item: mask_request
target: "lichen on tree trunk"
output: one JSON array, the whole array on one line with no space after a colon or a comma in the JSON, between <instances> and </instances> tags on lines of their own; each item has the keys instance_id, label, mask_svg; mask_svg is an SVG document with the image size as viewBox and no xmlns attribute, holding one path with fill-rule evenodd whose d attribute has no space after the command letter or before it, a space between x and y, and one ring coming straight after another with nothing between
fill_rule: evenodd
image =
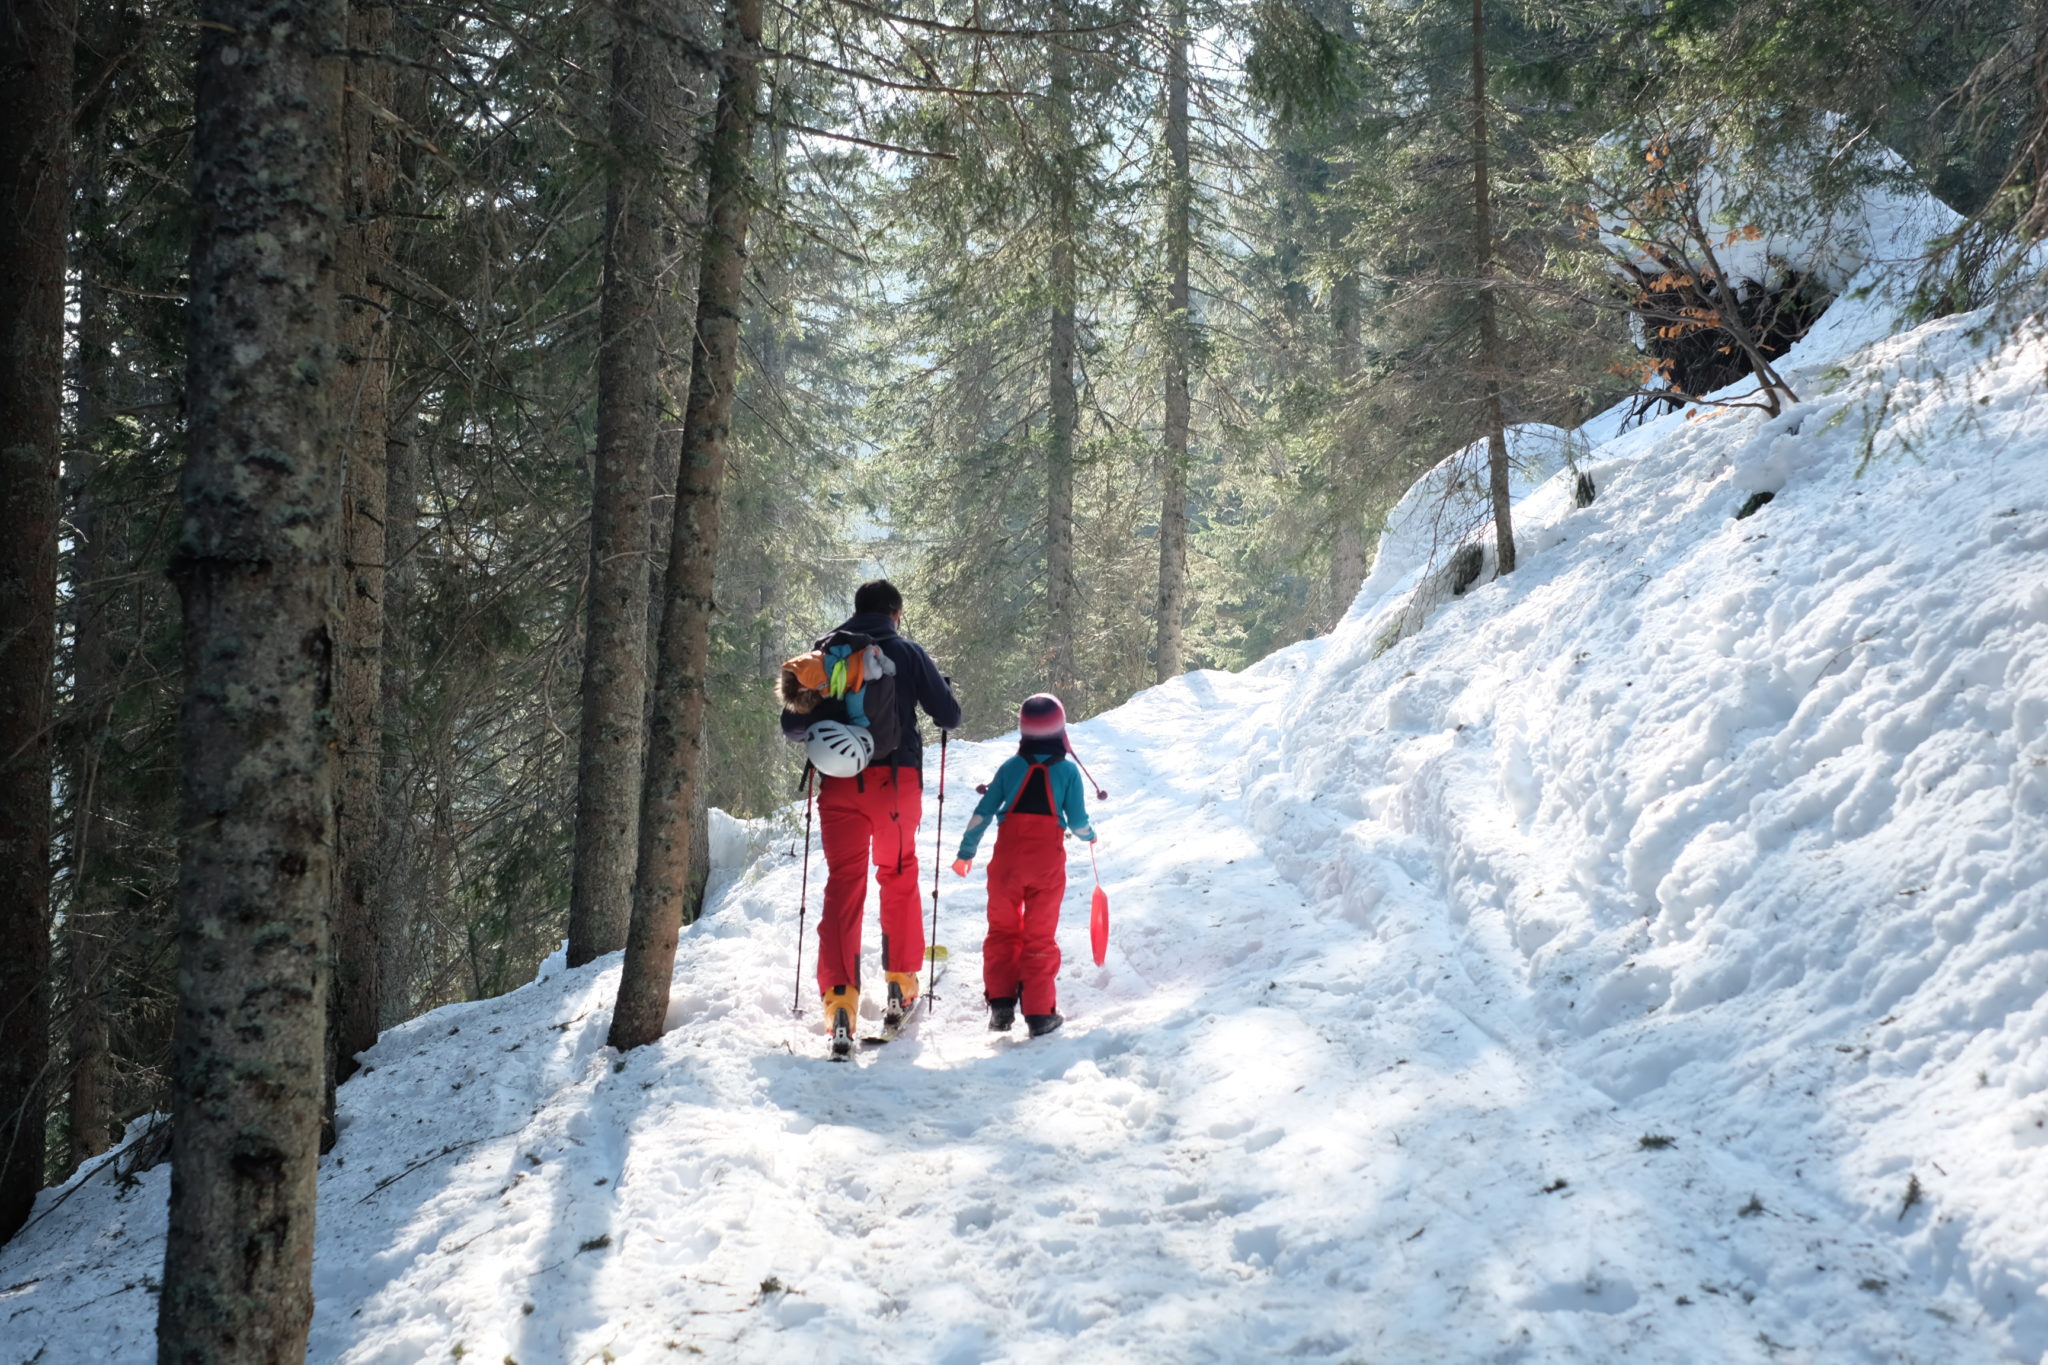
<instances>
[{"instance_id":1,"label":"lichen on tree trunk","mask_svg":"<svg viewBox=\"0 0 2048 1365\"><path fill-rule=\"evenodd\" d=\"M201 5L193 143L195 224L187 364L188 458L181 488L185 517L170 569L183 609L182 808L180 827L178 1011L172 1055L173 1165L159 1320L159 1359L169 1362L300 1360L310 1320L315 1180L321 1111L336 799L335 658L338 483L335 241L345 208L337 171L344 15L338 0L207 0Z\"/></svg>"}]
</instances>

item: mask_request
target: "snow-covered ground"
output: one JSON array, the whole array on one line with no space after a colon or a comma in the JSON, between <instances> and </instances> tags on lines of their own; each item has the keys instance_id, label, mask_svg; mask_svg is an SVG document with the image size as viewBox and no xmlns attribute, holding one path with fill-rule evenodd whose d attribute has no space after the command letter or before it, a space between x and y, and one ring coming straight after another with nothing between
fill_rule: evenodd
<instances>
[{"instance_id":1,"label":"snow-covered ground","mask_svg":"<svg viewBox=\"0 0 2048 1365\"><path fill-rule=\"evenodd\" d=\"M1420 631L1380 648L1424 567L1386 561L1342 628L1237 675L1195 673L1076 728L1076 743L1112 796L1096 806L1115 927L1107 966L1087 960L1088 861L1077 851L1063 926L1065 1031L1040 1041L986 1033L978 1000L980 878L945 881L938 935L953 951L937 1010L895 1044L830 1064L812 1010L792 1021L801 825L720 826L729 871L679 955L671 1033L625 1058L604 1047L616 959L389 1031L342 1094L342 1140L323 1166L312 1359L361 1365L430 1361L1151 1362L2040 1362L2048 1353L2048 344L1957 318L1849 354L1814 344L1786 367L1805 401L1781 415L1669 416L1582 454L1601 497L1576 510L1563 474L1521 503L1522 568L1435 607ZM0 1365L150 1360L168 1170L123 1187L100 1165L42 1201L43 1218L0 1254ZM955 744L947 842L1003 751ZM1733 514L1756 491L1776 499L1743 521Z\"/></svg>"}]
</instances>

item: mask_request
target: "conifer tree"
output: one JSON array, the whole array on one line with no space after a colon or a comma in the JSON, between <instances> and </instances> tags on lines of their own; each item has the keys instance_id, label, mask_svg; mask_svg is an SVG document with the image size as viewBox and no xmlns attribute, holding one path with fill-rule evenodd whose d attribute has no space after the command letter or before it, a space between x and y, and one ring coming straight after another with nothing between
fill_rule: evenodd
<instances>
[{"instance_id":1,"label":"conifer tree","mask_svg":"<svg viewBox=\"0 0 2048 1365\"><path fill-rule=\"evenodd\" d=\"M1516 565L1502 389L1506 370L1493 278L1495 255L1494 189L1490 175L1489 111L1491 99L1487 73L1485 0L1471 0L1471 103L1470 110L1472 185L1471 223L1474 297L1478 316L1477 380L1483 394L1489 492L1495 535L1497 574L1511 573Z\"/></svg>"},{"instance_id":2,"label":"conifer tree","mask_svg":"<svg viewBox=\"0 0 2048 1365\"><path fill-rule=\"evenodd\" d=\"M568 963L574 967L624 946L631 912L647 666L649 498L659 416L659 281L662 259L665 158L662 144L664 47L660 26L644 7L630 2L616 6L609 100L609 159L595 456L577 776L576 844L568 932Z\"/></svg>"},{"instance_id":3,"label":"conifer tree","mask_svg":"<svg viewBox=\"0 0 2048 1365\"><path fill-rule=\"evenodd\" d=\"M958 658L970 728L1007 711L1003 696L1053 688L1081 715L1098 692L1120 695L1113 672L1150 677L1151 591L1143 591L1136 620L1109 628L1106 615L1131 602L1129 565L1091 562L1089 546L1131 546L1130 529L1092 525L1091 506L1136 478L1151 484L1160 447L1129 442L1094 371L1111 334L1127 331L1140 300L1129 284L1141 267L1133 205L1143 190L1136 166L1109 152L1118 137L1150 124L1159 106L1131 75L1137 34L1131 14L1118 8L1068 4L1049 12L975 17L1001 37L960 36L963 80L1008 97L965 98L942 92L888 126L912 132L937 125L935 144L952 158L895 168L883 180L886 258L916 282L885 333L914 366L876 406L884 442L900 453L887 510L895 526L918 527L910 570L921 585L921 627L942 656ZM1154 518L1130 501L1118 519ZM1138 572L1156 584L1157 551ZM1157 389L1142 400L1156 414Z\"/></svg>"},{"instance_id":4,"label":"conifer tree","mask_svg":"<svg viewBox=\"0 0 2048 1365\"><path fill-rule=\"evenodd\" d=\"M1163 225L1168 290L1165 324L1165 364L1163 403L1163 459L1159 542L1160 550L1155 661L1157 681L1164 682L1183 671L1183 620L1186 590L1187 491L1190 430L1190 375L1193 347L1190 279L1193 197L1189 128L1188 13L1186 0L1172 0L1166 17L1167 71L1164 139L1170 164Z\"/></svg>"},{"instance_id":5,"label":"conifer tree","mask_svg":"<svg viewBox=\"0 0 2048 1365\"><path fill-rule=\"evenodd\" d=\"M75 237L74 259L78 282L78 323L74 341L72 437L65 468L73 548L69 570L72 590L70 714L61 728L65 780L72 794L67 817L69 897L64 921L64 1011L68 1015L65 1120L67 1170L104 1149L108 1135L105 1077L111 1042L107 978L119 927L111 866L119 832L105 770L119 678L114 636L117 595L105 587L125 546L100 446L110 435L104 412L111 395L112 319L101 259L82 229ZM96 221L106 206L103 130L96 119L81 135L78 203L84 216Z\"/></svg>"},{"instance_id":6,"label":"conifer tree","mask_svg":"<svg viewBox=\"0 0 2048 1365\"><path fill-rule=\"evenodd\" d=\"M1543 86L1559 62L1595 39L1572 11L1479 0L1405 7L1366 3L1330 23L1310 9L1282 10L1268 23L1252 73L1266 97L1292 126L1339 133L1342 147L1331 191L1362 270L1376 282L1365 306L1368 356L1344 401L1345 425L1380 447L1371 461L1379 506L1387 507L1419 470L1473 442L1482 443L1495 572L1514 568L1506 429L1517 422L1571 418L1618 343L1619 324L1549 280L1554 245L1566 221L1559 194L1541 187L1543 140L1580 136L1571 105ZM1501 100L1492 64L1501 52L1513 53L1518 97L1512 107ZM1445 526L1447 548L1477 526Z\"/></svg>"},{"instance_id":7,"label":"conifer tree","mask_svg":"<svg viewBox=\"0 0 2048 1365\"><path fill-rule=\"evenodd\" d=\"M1070 697L1077 696L1073 498L1075 447L1079 417L1076 390L1078 267L1076 258L1082 150L1075 123L1073 58L1061 39L1049 42L1045 160L1047 183L1047 249L1048 365L1045 451L1046 511L1045 668L1050 689ZM1063 3L1054 12L1062 27L1071 27L1072 7Z\"/></svg>"},{"instance_id":8,"label":"conifer tree","mask_svg":"<svg viewBox=\"0 0 2048 1365\"><path fill-rule=\"evenodd\" d=\"M320 1130L334 866L337 516L335 245L345 210L338 158L344 8L327 0L283 4L210 0L203 6L193 151L199 219L193 250L188 396L190 453L183 485L185 520L171 568L184 605L183 816L170 1212L159 1313L159 1356L166 1361L301 1359L310 1322L315 1179Z\"/></svg>"},{"instance_id":9,"label":"conifer tree","mask_svg":"<svg viewBox=\"0 0 2048 1365\"><path fill-rule=\"evenodd\" d=\"M333 1113L333 1088L356 1071L355 1054L375 1044L382 1010L381 847L381 693L385 614L388 432L395 328L390 325L394 158L386 117L394 96L393 8L381 4L351 7L340 151L345 213L337 242L337 289L342 307L339 338L342 384L337 400L347 452L341 483L341 618L337 642L335 715L341 759L337 825L337 899L333 932L334 971L329 1015L328 1112Z\"/></svg>"},{"instance_id":10,"label":"conifer tree","mask_svg":"<svg viewBox=\"0 0 2048 1365\"><path fill-rule=\"evenodd\" d=\"M728 0L720 56L719 92L706 159L706 218L702 236L690 383L683 415L680 460L643 780L633 912L609 1042L623 1050L654 1041L665 1027L670 981L690 883L694 814L704 773L703 721L721 497L738 367L746 255L753 206L753 136L760 83L762 0Z\"/></svg>"},{"instance_id":11,"label":"conifer tree","mask_svg":"<svg viewBox=\"0 0 2048 1365\"><path fill-rule=\"evenodd\" d=\"M9 7L0 28L0 255L11 277L0 293L0 1241L12 1236L27 1218L43 1176L50 1042L50 861L53 692L65 275L74 5L68 0L29 0Z\"/></svg>"}]
</instances>

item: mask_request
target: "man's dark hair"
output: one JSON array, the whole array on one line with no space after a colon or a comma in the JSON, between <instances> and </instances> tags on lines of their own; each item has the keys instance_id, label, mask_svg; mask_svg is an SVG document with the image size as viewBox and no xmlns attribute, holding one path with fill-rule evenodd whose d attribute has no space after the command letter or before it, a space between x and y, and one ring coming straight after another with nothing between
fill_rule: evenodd
<instances>
[{"instance_id":1,"label":"man's dark hair","mask_svg":"<svg viewBox=\"0 0 2048 1365\"><path fill-rule=\"evenodd\" d=\"M902 611L903 601L901 592L885 578L862 583L856 590L853 604L855 613L871 613L894 614Z\"/></svg>"}]
</instances>

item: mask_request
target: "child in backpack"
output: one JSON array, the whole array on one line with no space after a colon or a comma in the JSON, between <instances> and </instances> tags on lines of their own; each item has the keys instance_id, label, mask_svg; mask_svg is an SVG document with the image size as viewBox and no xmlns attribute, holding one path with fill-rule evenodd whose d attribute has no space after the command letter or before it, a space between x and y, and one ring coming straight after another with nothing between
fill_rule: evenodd
<instances>
[{"instance_id":1,"label":"child in backpack","mask_svg":"<svg viewBox=\"0 0 2048 1365\"><path fill-rule=\"evenodd\" d=\"M1056 697L1042 692L1027 699L1019 710L1019 752L1005 761L985 790L961 840L953 870L964 878L991 819L999 826L987 877L989 930L984 944L984 983L991 1031L1009 1031L1021 1003L1030 1036L1038 1037L1058 1029L1064 1021L1057 1009L1055 980L1061 959L1056 933L1066 881L1064 834L1069 831L1088 843L1096 839L1087 814L1082 778L1070 756L1063 706Z\"/></svg>"}]
</instances>

